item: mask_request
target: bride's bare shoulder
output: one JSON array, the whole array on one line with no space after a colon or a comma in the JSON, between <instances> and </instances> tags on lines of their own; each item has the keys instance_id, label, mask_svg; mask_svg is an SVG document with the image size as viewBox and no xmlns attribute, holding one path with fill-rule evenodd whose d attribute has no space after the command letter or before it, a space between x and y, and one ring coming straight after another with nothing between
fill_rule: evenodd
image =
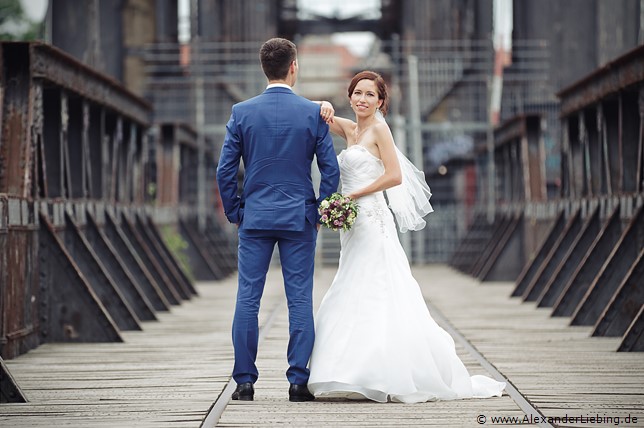
<instances>
[{"instance_id":1,"label":"bride's bare shoulder","mask_svg":"<svg viewBox=\"0 0 644 428\"><path fill-rule=\"evenodd\" d=\"M392 134L390 129L387 123L383 122L380 122L375 124L373 129L376 134L377 139L384 138L388 138L386 139L392 138Z\"/></svg>"}]
</instances>

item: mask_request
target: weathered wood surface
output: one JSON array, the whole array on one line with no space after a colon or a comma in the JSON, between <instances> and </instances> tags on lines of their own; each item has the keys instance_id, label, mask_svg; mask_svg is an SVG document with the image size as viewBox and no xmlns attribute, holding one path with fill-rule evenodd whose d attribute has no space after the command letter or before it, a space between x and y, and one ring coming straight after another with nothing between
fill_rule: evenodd
<instances>
[{"instance_id":1,"label":"weathered wood surface","mask_svg":"<svg viewBox=\"0 0 644 428\"><path fill-rule=\"evenodd\" d=\"M354 426L370 427L403 426L477 426L476 417L482 413L524 416L511 398L505 395L501 398L478 400L473 399L417 404L388 403L384 404L367 401L355 401L332 399L318 399L314 402L302 403L288 403L288 390L289 384L285 376L287 365L285 356L288 338L288 324L286 311L282 310L260 347L258 362L261 377L256 384L255 402L230 401L219 422L220 427L247 427L280 425L317 427ZM334 270L326 269L316 273L316 284L325 285L316 287L315 302L318 304L333 278ZM457 346L457 350L472 374L487 374L461 346Z\"/></svg>"},{"instance_id":2,"label":"weathered wood surface","mask_svg":"<svg viewBox=\"0 0 644 428\"><path fill-rule=\"evenodd\" d=\"M547 417L580 416L622 417L632 416L630 425L621 419L618 426L644 426L644 355L640 353L616 353L620 338L607 338L589 337L592 327L573 327L569 325L570 318L552 318L550 308L536 308L535 303L522 303L520 298L508 299L514 287L513 283L480 282L442 266L416 269L417 276L425 281L422 285L424 294L459 331L501 372L508 378L519 391ZM572 423L560 423L559 426L617 426L616 420L594 423L579 420ZM637 417L637 423L632 423L632 417Z\"/></svg>"},{"instance_id":3,"label":"weathered wood surface","mask_svg":"<svg viewBox=\"0 0 644 428\"><path fill-rule=\"evenodd\" d=\"M125 343L103 344L46 344L15 359L7 361L7 365L29 400L25 405L0 405L0 426L15 427L41 427L64 426L89 427L198 427L210 407L229 380L232 366L232 350L230 330L236 290L235 277L224 281L198 284L200 296L173 307L170 313L158 313L159 321L143 323L144 332L123 332ZM269 309L280 303L282 297L268 293L263 305Z\"/></svg>"},{"instance_id":4,"label":"weathered wood surface","mask_svg":"<svg viewBox=\"0 0 644 428\"><path fill-rule=\"evenodd\" d=\"M159 315L159 321L143 323L144 332L124 332L125 343L105 344L46 344L6 363L29 400L26 404L0 404L0 426L15 427L77 426L82 427L198 427L213 403L229 381L232 362L230 332L237 278L232 277L220 282L198 284L199 297L174 307L170 313ZM626 424L622 421L619 426L644 426L644 356L640 353L616 353L618 339L589 337L590 327L569 327L567 318L550 318L550 311L508 297L515 285L508 283L482 283L442 266L430 266L413 269L426 297L449 321L464 336L546 416L638 416L637 423ZM522 418L524 414L509 396L482 400L462 400L409 405L394 403L381 404L364 401L317 400L310 403L289 403L287 399L286 361L287 319L280 273L274 269L269 275L261 312L261 324L276 309L276 317L260 347L258 364L261 372L254 402L229 402L218 426L407 426L476 427L478 415L485 415L490 426L492 416L517 416ZM333 277L334 269L317 269L315 303L320 301ZM473 374L486 374L478 363L457 340L457 351ZM577 422L560 426L616 426L614 422L599 424Z\"/></svg>"}]
</instances>

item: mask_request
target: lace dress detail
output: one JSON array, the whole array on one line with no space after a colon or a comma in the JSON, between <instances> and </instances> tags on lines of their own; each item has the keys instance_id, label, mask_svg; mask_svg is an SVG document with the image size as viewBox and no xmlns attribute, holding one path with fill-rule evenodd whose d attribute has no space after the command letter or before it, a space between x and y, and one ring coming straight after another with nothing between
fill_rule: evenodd
<instances>
[{"instance_id":1,"label":"lace dress detail","mask_svg":"<svg viewBox=\"0 0 644 428\"><path fill-rule=\"evenodd\" d=\"M378 227L381 234L386 235L386 231L384 218L385 212L386 207L384 208L379 204L371 206L365 206L363 210L363 214L374 224Z\"/></svg>"}]
</instances>

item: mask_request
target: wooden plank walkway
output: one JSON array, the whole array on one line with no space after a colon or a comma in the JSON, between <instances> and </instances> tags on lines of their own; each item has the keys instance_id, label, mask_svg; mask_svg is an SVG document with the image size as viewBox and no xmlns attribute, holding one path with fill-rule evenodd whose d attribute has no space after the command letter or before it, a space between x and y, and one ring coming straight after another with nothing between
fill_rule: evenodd
<instances>
[{"instance_id":1,"label":"wooden plank walkway","mask_svg":"<svg viewBox=\"0 0 644 428\"><path fill-rule=\"evenodd\" d=\"M230 331L236 288L235 276L217 283L198 283L200 296L173 308L171 313L160 314L159 321L145 323L143 332L124 332L125 343L103 344L47 344L6 363L30 403L0 405L0 426L23 427L67 426L82 427L190 427L209 426L214 416L206 417L210 407L221 394L219 426L415 426L476 427L482 415L491 426L493 417L524 417L525 407L508 395L484 400L464 400L407 405L396 403L379 404L366 401L318 400L308 403L290 403L287 399L286 361L287 319L280 273L273 269L269 275L259 323L266 326L260 347L258 364L261 372L254 402L227 402L223 391L229 383L232 358ZM455 336L458 352L472 374L487 374L481 364L489 364L500 371L541 412L528 416L621 417L631 416L631 423L613 420L593 424L586 420L550 424L557 426L644 426L644 356L640 353L616 353L619 339L591 338L589 328L569 327L567 318L550 318L550 312L508 297L514 286L510 283L480 283L445 266L436 265L413 269L435 318ZM315 301L319 302L333 277L335 269L325 268L316 271Z\"/></svg>"}]
</instances>

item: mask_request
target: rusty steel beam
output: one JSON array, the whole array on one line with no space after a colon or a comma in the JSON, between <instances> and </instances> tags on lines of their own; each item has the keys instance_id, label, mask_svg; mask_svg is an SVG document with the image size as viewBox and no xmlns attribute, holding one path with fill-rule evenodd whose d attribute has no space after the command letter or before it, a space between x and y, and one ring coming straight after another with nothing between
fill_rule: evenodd
<instances>
[{"instance_id":1,"label":"rusty steel beam","mask_svg":"<svg viewBox=\"0 0 644 428\"><path fill-rule=\"evenodd\" d=\"M179 219L178 226L178 231L181 236L188 245L185 250L191 270L196 280L203 281L209 281L216 280L219 274L217 266L212 261L207 253L202 247L200 241L194 241L191 234L187 230L187 228L183 225L183 221Z\"/></svg>"},{"instance_id":2,"label":"rusty steel beam","mask_svg":"<svg viewBox=\"0 0 644 428\"><path fill-rule=\"evenodd\" d=\"M642 305L637 315L625 334L621 343L618 349L621 352L644 352L644 305Z\"/></svg>"},{"instance_id":3,"label":"rusty steel beam","mask_svg":"<svg viewBox=\"0 0 644 428\"><path fill-rule=\"evenodd\" d=\"M182 300L180 293L177 290L175 285L162 269L160 261L156 259L154 252L149 248L144 239L123 211L120 217L120 225L131 245L137 253L139 257L144 263L169 302L174 305L180 304Z\"/></svg>"},{"instance_id":4,"label":"rusty steel beam","mask_svg":"<svg viewBox=\"0 0 644 428\"><path fill-rule=\"evenodd\" d=\"M8 260L10 252L8 248L8 204L7 199L4 195L0 195L0 322L0 356L5 355L7 341L7 319L9 316L7 313L10 306L7 301L9 296L4 296L8 287L9 260Z\"/></svg>"},{"instance_id":5,"label":"rusty steel beam","mask_svg":"<svg viewBox=\"0 0 644 428\"><path fill-rule=\"evenodd\" d=\"M39 43L22 43L20 48L29 50L31 76L34 78L41 79L100 104L141 125L149 126L152 107L148 102L132 93L115 80L89 67L58 48L50 45ZM13 42L5 42L6 45Z\"/></svg>"},{"instance_id":6,"label":"rusty steel beam","mask_svg":"<svg viewBox=\"0 0 644 428\"><path fill-rule=\"evenodd\" d=\"M644 193L644 84L639 89L637 96L637 102L632 99L632 105L637 105L637 109L633 108L625 111L620 115L621 123L630 125L621 130L621 140L633 142L636 144L624 144L624 158L636 172L630 177L624 176L624 189L642 194ZM638 123L639 118L639 126L635 125Z\"/></svg>"},{"instance_id":7,"label":"rusty steel beam","mask_svg":"<svg viewBox=\"0 0 644 428\"><path fill-rule=\"evenodd\" d=\"M41 309L39 304L41 293L38 284L38 221L35 215L34 204L17 197L0 195L0 307L2 311L0 315L0 354L5 358L12 358L37 346L42 342L39 334Z\"/></svg>"},{"instance_id":8,"label":"rusty steel beam","mask_svg":"<svg viewBox=\"0 0 644 428\"><path fill-rule=\"evenodd\" d=\"M180 232L184 238L188 241L189 247L194 248L213 275L217 281L226 277L228 273L218 260L214 258L214 252L211 244L205 235L198 232L198 227L195 225L196 219L194 221L184 220L179 220Z\"/></svg>"},{"instance_id":9,"label":"rusty steel beam","mask_svg":"<svg viewBox=\"0 0 644 428\"><path fill-rule=\"evenodd\" d=\"M93 184L103 185L92 170L101 171L100 158L91 152L90 136L101 146L103 142L95 129L90 135L90 102L119 116L119 120L138 124L135 128L148 125L151 106L142 99L128 92L116 82L87 67L53 47L36 43L14 42L3 42L1 50L3 57L9 56L10 62L3 58L4 67L2 75L3 121L0 149L0 192L27 197L57 197L84 198L93 193ZM135 174L138 165L124 165L120 172L124 181L131 180L130 173ZM138 183L129 183L132 188L131 194L143 192ZM94 119L91 128L104 127Z\"/></svg>"},{"instance_id":10,"label":"rusty steel beam","mask_svg":"<svg viewBox=\"0 0 644 428\"><path fill-rule=\"evenodd\" d=\"M527 133L527 117L540 117L537 115L518 115L506 121L494 130L494 143L496 148L504 145L511 141L524 137Z\"/></svg>"},{"instance_id":11,"label":"rusty steel beam","mask_svg":"<svg viewBox=\"0 0 644 428\"><path fill-rule=\"evenodd\" d=\"M155 245L164 253L165 257L181 279L190 294L196 296L198 293L191 281L186 274L173 254L165 243L157 227L149 216L145 216L144 218L139 217L139 219L148 231L150 238L157 243Z\"/></svg>"},{"instance_id":12,"label":"rusty steel beam","mask_svg":"<svg viewBox=\"0 0 644 428\"><path fill-rule=\"evenodd\" d=\"M106 166L109 172L107 175L106 186L108 190L105 196L108 201L119 201L119 192L118 187L120 179L119 170L123 170L120 167L120 158L121 148L124 144L124 129L122 117L117 117L113 122L113 127L112 132L109 137L110 139L110 143L111 153L108 153L107 157L109 160Z\"/></svg>"},{"instance_id":13,"label":"rusty steel beam","mask_svg":"<svg viewBox=\"0 0 644 428\"><path fill-rule=\"evenodd\" d=\"M509 222L503 234L499 239L490 256L479 273L478 278L482 281L514 281L521 272L525 264L525 249L524 238L525 234L524 225L524 216L522 212L514 215L509 216Z\"/></svg>"},{"instance_id":14,"label":"rusty steel beam","mask_svg":"<svg viewBox=\"0 0 644 428\"><path fill-rule=\"evenodd\" d=\"M228 239L224 236L216 222L211 222L206 225L202 233L209 245L211 255L215 261L221 268L226 276L235 270L237 266L237 255L236 251L231 251ZM198 222L194 225L198 229L199 227Z\"/></svg>"},{"instance_id":15,"label":"rusty steel beam","mask_svg":"<svg viewBox=\"0 0 644 428\"><path fill-rule=\"evenodd\" d=\"M169 258L164 244L157 241L147 226L138 215L134 215L130 225L137 231L143 242L151 253L152 258L157 261L162 271L173 286L180 298L184 300L190 300L193 294L190 285L184 281L184 277L178 273L177 267L172 262L171 258Z\"/></svg>"},{"instance_id":16,"label":"rusty steel beam","mask_svg":"<svg viewBox=\"0 0 644 428\"><path fill-rule=\"evenodd\" d=\"M46 342L119 342L123 341L116 324L89 284L75 261L66 249L62 240L58 237L54 226L45 215L40 214L39 250L40 272L40 294L45 297L41 303L43 310L41 314L43 325L40 332Z\"/></svg>"},{"instance_id":17,"label":"rusty steel beam","mask_svg":"<svg viewBox=\"0 0 644 428\"><path fill-rule=\"evenodd\" d=\"M128 131L129 137L125 145L125 150L121 152L123 156L123 163L121 168L119 168L119 181L124 185L120 188L121 192L118 196L118 200L122 202L142 202L142 200L137 199L137 194L134 181L133 176L137 175L136 166L139 163L136 163L134 158L137 151L138 137L139 132L138 127L134 124L130 124Z\"/></svg>"},{"instance_id":18,"label":"rusty steel beam","mask_svg":"<svg viewBox=\"0 0 644 428\"><path fill-rule=\"evenodd\" d=\"M644 85L640 82L627 88L603 98L581 110L562 118L564 134L562 150L562 158L564 162L562 170L562 179L564 183L564 195L568 197L586 197L598 195L613 195L639 193L643 188L641 182L642 166L644 107Z\"/></svg>"},{"instance_id":19,"label":"rusty steel beam","mask_svg":"<svg viewBox=\"0 0 644 428\"><path fill-rule=\"evenodd\" d=\"M485 214L476 214L470 226L466 235L461 242L458 249L455 252L450 263L454 267L462 272L469 272L472 268L485 243L491 239L493 230L492 225L489 223Z\"/></svg>"},{"instance_id":20,"label":"rusty steel beam","mask_svg":"<svg viewBox=\"0 0 644 428\"><path fill-rule=\"evenodd\" d=\"M30 144L30 79L28 51L20 48L27 44L12 44L3 46L2 51L4 67L0 72L3 76L3 103L0 107L3 111L0 138L0 193L5 193L17 196L26 197L30 194L29 170L32 152Z\"/></svg>"},{"instance_id":21,"label":"rusty steel beam","mask_svg":"<svg viewBox=\"0 0 644 428\"><path fill-rule=\"evenodd\" d=\"M237 245L231 242L229 237L226 235L221 226L213 217L207 217L206 222L205 231L210 240L214 245L217 257L220 257L220 262L228 274L237 270Z\"/></svg>"},{"instance_id":22,"label":"rusty steel beam","mask_svg":"<svg viewBox=\"0 0 644 428\"><path fill-rule=\"evenodd\" d=\"M109 241L121 258L128 271L131 272L141 289L145 294L156 311L169 311L171 306L165 295L150 272L148 268L141 259L122 229L110 213L105 211L105 219L104 232Z\"/></svg>"},{"instance_id":23,"label":"rusty steel beam","mask_svg":"<svg viewBox=\"0 0 644 428\"><path fill-rule=\"evenodd\" d=\"M7 306L5 292L6 284L8 284L8 276L9 266L8 255L11 251L8 251L8 223L7 202L6 197L0 194L0 322L0 356L4 355L3 353L7 341L6 336L6 328L7 322L5 318L6 311L5 306Z\"/></svg>"},{"instance_id":24,"label":"rusty steel beam","mask_svg":"<svg viewBox=\"0 0 644 428\"><path fill-rule=\"evenodd\" d=\"M560 295L554 304L553 309L552 316L571 316L579 303L597 275L603 264L608 258L615 245L622 234L622 229L620 215L620 206L617 205L601 230L582 261L581 261L563 289Z\"/></svg>"},{"instance_id":25,"label":"rusty steel beam","mask_svg":"<svg viewBox=\"0 0 644 428\"><path fill-rule=\"evenodd\" d=\"M84 102L84 106L88 109L87 113L84 112L84 121L87 120L87 126L84 130L84 147L87 147L87 154L84 161L89 165L88 176L88 183L89 199L99 200L104 197L103 190L104 183L103 156L104 146L107 146L105 139L105 108Z\"/></svg>"},{"instance_id":26,"label":"rusty steel beam","mask_svg":"<svg viewBox=\"0 0 644 428\"><path fill-rule=\"evenodd\" d=\"M172 125L174 133L174 141L179 144L189 146L193 148L193 149L197 149L199 144L198 135L194 129L188 125L183 123Z\"/></svg>"},{"instance_id":27,"label":"rusty steel beam","mask_svg":"<svg viewBox=\"0 0 644 428\"><path fill-rule=\"evenodd\" d=\"M478 213L474 215L471 223L468 228L466 233L459 243L456 249L453 253L449 261L449 265L461 271L465 271L472 258L471 249L477 240L479 233L480 225L484 223L487 224L484 215Z\"/></svg>"},{"instance_id":28,"label":"rusty steel beam","mask_svg":"<svg viewBox=\"0 0 644 428\"><path fill-rule=\"evenodd\" d=\"M157 142L155 153L155 160L156 174L154 181L156 185L155 190L156 203L162 206L170 206L177 203L179 199L178 194L178 172L174 166L178 163L178 148L174 143L174 126L167 124L158 126Z\"/></svg>"},{"instance_id":29,"label":"rusty steel beam","mask_svg":"<svg viewBox=\"0 0 644 428\"><path fill-rule=\"evenodd\" d=\"M0 72L0 132L2 132L1 129L3 123L4 123L3 119L4 107L4 96L6 83L5 82L5 72ZM5 70L4 62L4 51L3 46L4 45L0 44L0 70ZM3 139L4 138L0 138L0 152L2 151Z\"/></svg>"},{"instance_id":30,"label":"rusty steel beam","mask_svg":"<svg viewBox=\"0 0 644 428\"><path fill-rule=\"evenodd\" d=\"M560 99L560 114L562 118L580 111L587 107L631 86L644 81L644 44L613 61L607 63L585 77L560 91L556 94Z\"/></svg>"},{"instance_id":31,"label":"rusty steel beam","mask_svg":"<svg viewBox=\"0 0 644 428\"><path fill-rule=\"evenodd\" d=\"M509 259L506 250L508 244L516 250L521 259L524 252L522 248L515 248L516 240L512 239L517 228L520 222L521 214L517 215L509 213L505 213L500 216L501 220L501 227L489 242L487 247L479 259L477 270L472 274L482 281L491 273L489 280L494 280L495 276L500 280L514 281L523 267L523 261L517 262L516 257L512 257L513 260ZM511 271L517 270L515 274Z\"/></svg>"},{"instance_id":32,"label":"rusty steel beam","mask_svg":"<svg viewBox=\"0 0 644 428\"><path fill-rule=\"evenodd\" d=\"M544 201L547 195L545 173L545 150L541 135L542 131L541 116L534 114L516 116L502 124L494 130L494 160L500 183L500 193L497 197L497 203L529 201Z\"/></svg>"},{"instance_id":33,"label":"rusty steel beam","mask_svg":"<svg viewBox=\"0 0 644 428\"><path fill-rule=\"evenodd\" d=\"M139 285L135 277L130 271L124 261L120 252L118 252L100 228L93 214L89 212L87 214L87 221L84 232L85 236L93 249L121 291L121 292L140 320L144 321L157 320L155 313L155 308Z\"/></svg>"},{"instance_id":34,"label":"rusty steel beam","mask_svg":"<svg viewBox=\"0 0 644 428\"><path fill-rule=\"evenodd\" d=\"M526 288L522 296L525 301L535 301L542 291L546 283L553 275L560 263L563 257L568 251L572 243L578 235L582 227L581 210L577 209L570 217L561 233L557 238L551 250L532 280Z\"/></svg>"},{"instance_id":35,"label":"rusty steel beam","mask_svg":"<svg viewBox=\"0 0 644 428\"><path fill-rule=\"evenodd\" d=\"M185 145L179 145L180 149L180 158L181 166L178 177L179 182L178 187L179 191L178 195L180 203L189 204L196 204L198 200L198 181L199 160L197 151Z\"/></svg>"},{"instance_id":36,"label":"rusty steel beam","mask_svg":"<svg viewBox=\"0 0 644 428\"><path fill-rule=\"evenodd\" d=\"M80 269L87 282L108 311L120 330L142 330L140 321L111 276L100 258L89 243L72 217L66 211L65 215L66 229L64 243L67 250Z\"/></svg>"},{"instance_id":37,"label":"rusty steel beam","mask_svg":"<svg viewBox=\"0 0 644 428\"><path fill-rule=\"evenodd\" d=\"M25 403L28 401L25 395L11 374L8 368L0 356L0 404L5 403Z\"/></svg>"},{"instance_id":38,"label":"rusty steel beam","mask_svg":"<svg viewBox=\"0 0 644 428\"><path fill-rule=\"evenodd\" d=\"M540 295L537 299L537 307L552 307L562 292L566 284L574 272L588 253L593 243L596 239L602 229L600 217L600 207L598 205L586 220L581 230L571 245L568 251L563 257L559 265L551 277L547 281Z\"/></svg>"},{"instance_id":39,"label":"rusty steel beam","mask_svg":"<svg viewBox=\"0 0 644 428\"><path fill-rule=\"evenodd\" d=\"M529 285L540 270L560 237L566 223L565 213L562 209L559 213L550 228L545 239L537 251L535 255L525 266L515 281L516 285L511 295L513 297L522 296Z\"/></svg>"},{"instance_id":40,"label":"rusty steel beam","mask_svg":"<svg viewBox=\"0 0 644 428\"><path fill-rule=\"evenodd\" d=\"M620 337L624 335L636 317L640 308L644 305L644 245L637 258L629 270L626 276L615 292L610 301L595 325L592 336L615 336Z\"/></svg>"},{"instance_id":41,"label":"rusty steel beam","mask_svg":"<svg viewBox=\"0 0 644 428\"><path fill-rule=\"evenodd\" d=\"M106 210L131 213L139 212L144 201L143 178L147 152L146 129L149 125L151 105L123 88L119 83L84 65L56 48L38 43L0 42L0 210L0 356L12 358L37 346L44 341L103 341L120 340L119 330L140 329L140 320L155 320L155 311L168 311L171 305L158 284L154 274L169 277L172 287L182 286L180 298L192 297L194 290L149 230L147 246L157 250L145 263L123 231L108 219L106 226L98 226L90 213L88 221L83 220L87 199ZM183 130L180 137L189 141L196 138Z\"/></svg>"},{"instance_id":42,"label":"rusty steel beam","mask_svg":"<svg viewBox=\"0 0 644 428\"><path fill-rule=\"evenodd\" d=\"M493 226L493 230L490 236L477 256L469 274L475 277L479 275L488 258L493 251L495 247L503 236L511 221L505 214L496 216Z\"/></svg>"},{"instance_id":43,"label":"rusty steel beam","mask_svg":"<svg viewBox=\"0 0 644 428\"><path fill-rule=\"evenodd\" d=\"M43 169L43 179L44 185L43 192L43 196L47 198L56 198L63 197L65 191L65 187L63 177L64 172L62 150L63 122L61 92L58 88L43 88L42 97L43 113L43 125L42 133L44 142L42 155Z\"/></svg>"},{"instance_id":44,"label":"rusty steel beam","mask_svg":"<svg viewBox=\"0 0 644 428\"><path fill-rule=\"evenodd\" d=\"M119 201L140 200L144 190L138 180L140 176L139 146L142 134L141 129L148 126L151 107L147 102L128 92L116 82L85 66L53 47L36 43L2 42L2 55L12 57L3 73L3 126L0 150L0 191L25 197L101 198L103 194L103 174L109 176L110 163L121 167L116 171L120 185ZM118 161L109 158L110 153L103 151L105 132L115 132L105 126L105 110L115 117L128 134L133 145L124 144L130 151Z\"/></svg>"},{"instance_id":45,"label":"rusty steel beam","mask_svg":"<svg viewBox=\"0 0 644 428\"><path fill-rule=\"evenodd\" d=\"M34 199L44 198L47 193L46 167L44 157L45 150L44 143L44 106L42 82L36 82L32 84L32 114L31 137L31 142L33 153L32 165L31 167L32 175L30 178L32 184L30 197Z\"/></svg>"},{"instance_id":46,"label":"rusty steel beam","mask_svg":"<svg viewBox=\"0 0 644 428\"><path fill-rule=\"evenodd\" d=\"M194 221L189 223L189 227L193 229L193 233L199 233L202 237L202 241L206 248L210 257L222 273L225 278L231 271L229 265L231 257L228 251L227 245L220 240L218 234L214 232L218 230L218 226L213 227L209 224L202 230L197 217Z\"/></svg>"},{"instance_id":47,"label":"rusty steel beam","mask_svg":"<svg viewBox=\"0 0 644 428\"><path fill-rule=\"evenodd\" d=\"M637 259L639 253L644 246L644 205L641 205L633 217L608 257L572 316L571 325L594 325L597 321L620 285Z\"/></svg>"}]
</instances>

